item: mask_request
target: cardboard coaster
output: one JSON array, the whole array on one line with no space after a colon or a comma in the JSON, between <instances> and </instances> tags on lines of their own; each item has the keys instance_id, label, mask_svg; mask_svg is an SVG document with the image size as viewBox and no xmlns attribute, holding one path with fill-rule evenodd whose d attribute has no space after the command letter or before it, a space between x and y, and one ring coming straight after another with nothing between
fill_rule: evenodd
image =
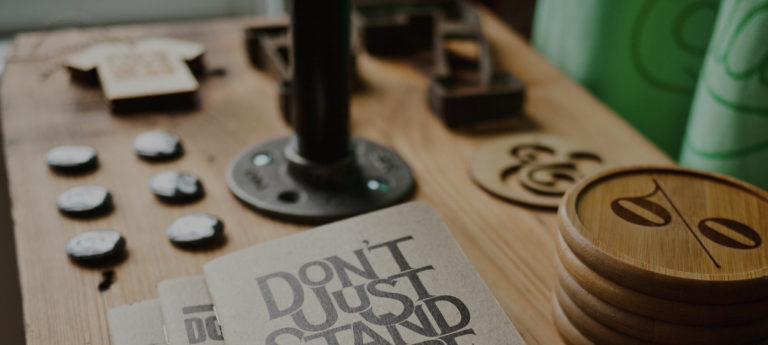
<instances>
[{"instance_id":1,"label":"cardboard coaster","mask_svg":"<svg viewBox=\"0 0 768 345\"><path fill-rule=\"evenodd\" d=\"M564 314L574 327L589 340L598 345L654 345L654 343L644 341L613 330L601 324L590 317L586 314L572 301L558 284L555 289L556 300Z\"/></svg>"},{"instance_id":2,"label":"cardboard coaster","mask_svg":"<svg viewBox=\"0 0 768 345\"><path fill-rule=\"evenodd\" d=\"M664 167L632 167L609 170L584 180L568 192L559 210L559 227L565 241L578 258L592 270L616 283L655 297L698 304L730 304L768 299L768 250L764 242L768 237L768 193L741 181L716 174L680 168Z\"/></svg>"},{"instance_id":3,"label":"cardboard coaster","mask_svg":"<svg viewBox=\"0 0 768 345\"><path fill-rule=\"evenodd\" d=\"M158 293L169 344L224 345L224 341L220 326L216 317L213 305L203 276L191 276L172 279L163 281L158 284Z\"/></svg>"},{"instance_id":4,"label":"cardboard coaster","mask_svg":"<svg viewBox=\"0 0 768 345\"><path fill-rule=\"evenodd\" d=\"M160 308L160 303L158 299L154 299L113 308L108 311L107 316L110 337L112 345L157 345L168 344L163 329L163 317Z\"/></svg>"},{"instance_id":5,"label":"cardboard coaster","mask_svg":"<svg viewBox=\"0 0 768 345\"><path fill-rule=\"evenodd\" d=\"M603 157L591 149L555 136L540 134L525 134L512 136L488 142L473 154L470 169L473 180L485 190L494 195L507 200L529 206L556 209L563 195L573 184L594 171L608 166Z\"/></svg>"},{"instance_id":6,"label":"cardboard coaster","mask_svg":"<svg viewBox=\"0 0 768 345\"><path fill-rule=\"evenodd\" d=\"M656 298L619 285L604 278L588 268L579 260L567 246L559 235L558 252L558 270L566 273L588 292L609 304L621 309L650 318L679 324L697 326L727 326L741 324L763 319L768 319L768 300L730 305L708 305L684 303Z\"/></svg>"},{"instance_id":7,"label":"cardboard coaster","mask_svg":"<svg viewBox=\"0 0 768 345\"><path fill-rule=\"evenodd\" d=\"M587 315L596 321L610 328L633 337L656 343L686 345L718 345L751 342L768 337L768 319L761 320L756 322L729 327L700 327L679 325L640 316L614 307L602 301L588 292L563 270L558 273L558 281L559 285L572 301Z\"/></svg>"}]
</instances>

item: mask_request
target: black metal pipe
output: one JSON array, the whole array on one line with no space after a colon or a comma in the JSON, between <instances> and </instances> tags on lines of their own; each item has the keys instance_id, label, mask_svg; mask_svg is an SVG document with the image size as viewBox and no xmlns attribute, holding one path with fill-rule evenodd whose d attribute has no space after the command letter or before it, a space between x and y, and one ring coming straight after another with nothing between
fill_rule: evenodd
<instances>
[{"instance_id":1,"label":"black metal pipe","mask_svg":"<svg viewBox=\"0 0 768 345\"><path fill-rule=\"evenodd\" d=\"M294 0L292 5L292 37L293 81L292 85L293 113L292 124L296 133L296 152L303 158L309 161L319 163L329 163L344 158L349 152L349 88L350 0Z\"/></svg>"}]
</instances>

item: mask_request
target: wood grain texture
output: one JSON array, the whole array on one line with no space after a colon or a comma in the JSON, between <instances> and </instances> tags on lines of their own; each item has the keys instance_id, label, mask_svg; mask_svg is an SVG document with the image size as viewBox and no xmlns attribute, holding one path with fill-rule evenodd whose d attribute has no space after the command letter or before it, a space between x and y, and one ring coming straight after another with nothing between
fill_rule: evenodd
<instances>
[{"instance_id":1,"label":"wood grain texture","mask_svg":"<svg viewBox=\"0 0 768 345\"><path fill-rule=\"evenodd\" d=\"M593 319L574 303L570 297L566 294L561 286L557 284L555 290L555 297L557 305L561 308L565 316L578 331L595 344L604 345L648 345L659 344L638 339L612 329Z\"/></svg>"},{"instance_id":2,"label":"wood grain texture","mask_svg":"<svg viewBox=\"0 0 768 345\"><path fill-rule=\"evenodd\" d=\"M156 297L156 284L163 279L200 274L202 265L217 256L299 231L304 227L267 219L239 204L226 188L224 177L227 164L244 148L290 132L278 114L277 85L267 75L250 67L244 48L242 29L255 23L270 24L260 18L132 26L22 34L15 40L2 83L2 116L28 344L49 344L53 338L61 345L109 344L105 313L113 306ZM357 64L366 89L352 98L351 125L354 134L394 148L412 165L418 184L415 198L432 203L528 344L562 344L551 318L551 294L555 281L556 214L510 204L493 197L474 185L467 173L470 154L487 140L510 133L538 130L603 148L621 164L672 164L668 158L577 84L568 79L494 17L482 11L483 24L501 67L517 74L527 86L526 120L511 127L483 133L449 132L430 111L425 101L427 78L407 63L360 56ZM65 56L93 42L122 38L172 37L205 44L207 67L226 69L227 74L200 79L201 110L187 113L155 113L130 116L111 116L99 90L73 85L62 65ZM100 228L117 230L126 236L130 255L116 270L116 283L107 292L97 292L100 272L81 268L68 261L63 249L66 241L77 233ZM178 216L202 211L222 218L228 241L222 248L204 253L182 251L170 245L163 231ZM110 216L90 221L68 220L59 215L54 206L56 195L70 187L88 183L104 185L113 192L116 209ZM201 178L208 194L202 201L186 207L161 205L147 189L151 176L167 168L192 172ZM43 163L45 152L59 144L87 144L99 150L101 166L96 172L80 177L55 176ZM136 157L130 147L136 134L153 129L164 129L181 136L186 153L180 160L150 165Z\"/></svg>"},{"instance_id":3,"label":"wood grain texture","mask_svg":"<svg viewBox=\"0 0 768 345\"><path fill-rule=\"evenodd\" d=\"M616 331L647 341L664 344L691 345L718 345L730 343L737 344L747 343L768 337L768 319L759 320L748 323L725 327L710 327L681 325L644 317L615 307L605 302L588 292L580 285L566 271L558 271L558 283L573 303L587 315L596 321Z\"/></svg>"},{"instance_id":4,"label":"wood grain texture","mask_svg":"<svg viewBox=\"0 0 768 345\"><path fill-rule=\"evenodd\" d=\"M681 168L630 167L605 171L591 177L574 187L565 198L560 208L560 230L570 249L589 267L601 275L621 285L661 298L700 304L728 304L768 299L768 253L763 242L768 238L768 193L738 180L720 175Z\"/></svg>"},{"instance_id":5,"label":"wood grain texture","mask_svg":"<svg viewBox=\"0 0 768 345\"><path fill-rule=\"evenodd\" d=\"M723 326L736 325L762 319L768 319L768 300L748 303L725 305L690 304L656 298L619 285L599 275L583 264L567 246L562 238L559 238L558 255L558 275L566 274L573 278L578 284L591 294L616 307L640 315L655 319L681 324L699 326Z\"/></svg>"},{"instance_id":6,"label":"wood grain texture","mask_svg":"<svg viewBox=\"0 0 768 345\"><path fill-rule=\"evenodd\" d=\"M594 345L594 343L587 338L575 327L564 313L555 295L553 293L553 321L564 341L568 345Z\"/></svg>"}]
</instances>

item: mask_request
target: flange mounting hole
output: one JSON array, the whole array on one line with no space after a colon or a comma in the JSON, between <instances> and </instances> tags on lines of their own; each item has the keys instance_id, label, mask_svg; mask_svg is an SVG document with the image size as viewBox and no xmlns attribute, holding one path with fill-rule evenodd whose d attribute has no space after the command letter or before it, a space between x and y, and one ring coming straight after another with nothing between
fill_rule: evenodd
<instances>
[{"instance_id":1,"label":"flange mounting hole","mask_svg":"<svg viewBox=\"0 0 768 345\"><path fill-rule=\"evenodd\" d=\"M292 190L288 190L280 193L277 195L278 200L284 203L288 203L292 204L298 202L300 197L299 193L296 191Z\"/></svg>"}]
</instances>

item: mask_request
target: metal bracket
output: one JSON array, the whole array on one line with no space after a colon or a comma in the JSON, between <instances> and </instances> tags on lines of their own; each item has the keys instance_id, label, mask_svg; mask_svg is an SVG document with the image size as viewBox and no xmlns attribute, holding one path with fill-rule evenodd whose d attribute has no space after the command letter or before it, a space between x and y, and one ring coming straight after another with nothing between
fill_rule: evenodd
<instances>
[{"instance_id":1,"label":"metal bracket","mask_svg":"<svg viewBox=\"0 0 768 345\"><path fill-rule=\"evenodd\" d=\"M372 55L385 56L405 56L416 59L418 65L425 65L420 57L431 55L430 83L428 91L429 105L447 126L453 128L493 120L503 119L522 114L525 86L512 74L494 69L490 46L483 34L477 14L470 4L459 0L429 0L416 3L404 0L355 0L354 22L362 46Z\"/></svg>"}]
</instances>

